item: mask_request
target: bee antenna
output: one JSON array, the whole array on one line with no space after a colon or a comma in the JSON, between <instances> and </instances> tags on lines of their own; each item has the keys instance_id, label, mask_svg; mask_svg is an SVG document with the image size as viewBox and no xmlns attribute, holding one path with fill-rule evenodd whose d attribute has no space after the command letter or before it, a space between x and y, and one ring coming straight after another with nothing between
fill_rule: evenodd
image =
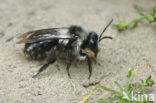
<instances>
[{"instance_id":1,"label":"bee antenna","mask_svg":"<svg viewBox=\"0 0 156 103\"><path fill-rule=\"evenodd\" d=\"M114 38L107 36L105 36L101 38L100 37L99 42L104 39L109 38L107 39L112 39Z\"/></svg>"},{"instance_id":2,"label":"bee antenna","mask_svg":"<svg viewBox=\"0 0 156 103\"><path fill-rule=\"evenodd\" d=\"M101 38L103 34L105 31L113 21L113 18L109 23L108 25L107 23L107 25L102 32L99 37L100 42L102 39Z\"/></svg>"}]
</instances>

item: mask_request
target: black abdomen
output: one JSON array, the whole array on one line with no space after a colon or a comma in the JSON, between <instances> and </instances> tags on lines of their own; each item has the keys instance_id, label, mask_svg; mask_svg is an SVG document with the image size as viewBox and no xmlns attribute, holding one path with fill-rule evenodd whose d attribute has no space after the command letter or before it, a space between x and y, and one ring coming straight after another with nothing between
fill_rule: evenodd
<instances>
[{"instance_id":1,"label":"black abdomen","mask_svg":"<svg viewBox=\"0 0 156 103\"><path fill-rule=\"evenodd\" d=\"M34 43L26 43L25 46L24 52L29 55L32 59L38 59L42 58L46 56L46 52L49 51L50 51L50 50L53 46L57 45L57 42L59 41L55 40L45 40L47 41L42 41Z\"/></svg>"}]
</instances>

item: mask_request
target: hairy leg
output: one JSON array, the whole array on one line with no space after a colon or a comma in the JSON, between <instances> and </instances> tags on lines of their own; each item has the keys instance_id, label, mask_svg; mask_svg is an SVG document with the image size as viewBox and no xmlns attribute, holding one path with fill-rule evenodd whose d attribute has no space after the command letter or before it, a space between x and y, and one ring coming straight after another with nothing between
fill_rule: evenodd
<instances>
[{"instance_id":1,"label":"hairy leg","mask_svg":"<svg viewBox=\"0 0 156 103\"><path fill-rule=\"evenodd\" d=\"M69 71L70 66L71 66L73 59L73 55L71 50L70 49L67 53L67 65L66 69L68 74L68 77L71 78Z\"/></svg>"},{"instance_id":2,"label":"hairy leg","mask_svg":"<svg viewBox=\"0 0 156 103\"><path fill-rule=\"evenodd\" d=\"M88 68L89 72L89 76L88 78L89 80L92 74L92 62L90 58L86 53L82 53L82 51L80 51L80 55L81 57L85 57L85 60L87 60Z\"/></svg>"},{"instance_id":3,"label":"hairy leg","mask_svg":"<svg viewBox=\"0 0 156 103\"><path fill-rule=\"evenodd\" d=\"M39 69L37 74L32 77L35 78L43 71L51 64L55 62L57 57L56 56L57 47L53 47L55 48L52 48L51 52L47 60L47 63L45 64Z\"/></svg>"}]
</instances>

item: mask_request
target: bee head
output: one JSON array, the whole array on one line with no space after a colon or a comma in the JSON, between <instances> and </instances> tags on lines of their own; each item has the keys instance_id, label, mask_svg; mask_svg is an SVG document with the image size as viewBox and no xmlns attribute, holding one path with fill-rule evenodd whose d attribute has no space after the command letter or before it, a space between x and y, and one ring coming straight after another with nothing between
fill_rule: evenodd
<instances>
[{"instance_id":1,"label":"bee head","mask_svg":"<svg viewBox=\"0 0 156 103\"><path fill-rule=\"evenodd\" d=\"M99 51L99 47L98 42L99 44L98 39L98 35L94 32L90 32L88 38L87 42L87 46L93 53L94 51L95 57L96 57Z\"/></svg>"},{"instance_id":2,"label":"bee head","mask_svg":"<svg viewBox=\"0 0 156 103\"><path fill-rule=\"evenodd\" d=\"M106 38L112 39L112 37L106 36L102 37L103 34L110 24L112 23L113 19L109 22L109 23L104 29L102 33L98 36L95 32L90 32L88 37L87 44L88 48L92 51L94 52L95 56L96 58L99 51L99 45L102 40Z\"/></svg>"}]
</instances>

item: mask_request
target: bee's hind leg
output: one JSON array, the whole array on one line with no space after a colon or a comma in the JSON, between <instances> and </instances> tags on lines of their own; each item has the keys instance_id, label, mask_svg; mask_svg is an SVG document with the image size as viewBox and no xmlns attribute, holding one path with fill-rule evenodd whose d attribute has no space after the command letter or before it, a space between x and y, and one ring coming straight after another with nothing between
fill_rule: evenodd
<instances>
[{"instance_id":1,"label":"bee's hind leg","mask_svg":"<svg viewBox=\"0 0 156 103\"><path fill-rule=\"evenodd\" d=\"M43 71L51 64L55 62L57 57L56 56L57 47L54 47L51 51L50 55L49 56L46 64L45 64L39 69L37 74L32 77L35 78Z\"/></svg>"}]
</instances>

